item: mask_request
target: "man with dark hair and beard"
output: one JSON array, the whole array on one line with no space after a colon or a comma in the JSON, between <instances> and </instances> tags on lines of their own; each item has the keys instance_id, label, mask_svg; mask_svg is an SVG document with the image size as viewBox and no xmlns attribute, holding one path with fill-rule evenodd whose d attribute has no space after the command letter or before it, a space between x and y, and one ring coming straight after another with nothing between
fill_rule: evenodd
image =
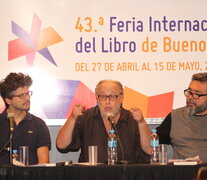
<instances>
[{"instance_id":1,"label":"man with dark hair and beard","mask_svg":"<svg viewBox=\"0 0 207 180\"><path fill-rule=\"evenodd\" d=\"M186 98L186 106L174 110L166 117L162 123L157 129L161 144L171 144L173 148L174 158L178 159L182 159L196 156L198 155L203 162L207 162L207 73L198 73L193 75L190 83L188 89L184 90L184 94Z\"/></svg>"}]
</instances>

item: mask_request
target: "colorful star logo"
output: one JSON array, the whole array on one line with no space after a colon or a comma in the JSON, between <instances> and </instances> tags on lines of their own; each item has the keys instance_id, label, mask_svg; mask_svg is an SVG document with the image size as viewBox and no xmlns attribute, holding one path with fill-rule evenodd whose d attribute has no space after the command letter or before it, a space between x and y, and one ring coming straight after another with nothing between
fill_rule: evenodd
<instances>
[{"instance_id":1,"label":"colorful star logo","mask_svg":"<svg viewBox=\"0 0 207 180\"><path fill-rule=\"evenodd\" d=\"M40 53L40 54L53 64L57 67L57 65L50 52L47 47L60 42L64 40L60 37L60 36L52 27L48 27L44 29L41 30L41 26L42 22L39 17L35 14L34 14L30 33L27 33L24 29L14 22L12 20L12 32L19 38L14 40L13 40L8 43L8 59L9 61L22 56L26 56L28 66L32 66L34 64L34 60L36 52Z\"/></svg>"}]
</instances>

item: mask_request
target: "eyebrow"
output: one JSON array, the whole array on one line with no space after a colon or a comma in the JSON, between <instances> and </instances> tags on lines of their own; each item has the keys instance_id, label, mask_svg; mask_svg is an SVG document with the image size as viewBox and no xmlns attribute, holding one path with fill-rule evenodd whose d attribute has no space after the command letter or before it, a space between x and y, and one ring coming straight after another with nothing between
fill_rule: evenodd
<instances>
[{"instance_id":1,"label":"eyebrow","mask_svg":"<svg viewBox=\"0 0 207 180\"><path fill-rule=\"evenodd\" d=\"M197 93L203 93L198 90L194 90L189 87L188 89Z\"/></svg>"},{"instance_id":2,"label":"eyebrow","mask_svg":"<svg viewBox=\"0 0 207 180\"><path fill-rule=\"evenodd\" d=\"M98 93L98 95L117 95L122 93L123 92L118 93L120 92L112 92L108 94L104 93L100 93L102 92Z\"/></svg>"}]
</instances>

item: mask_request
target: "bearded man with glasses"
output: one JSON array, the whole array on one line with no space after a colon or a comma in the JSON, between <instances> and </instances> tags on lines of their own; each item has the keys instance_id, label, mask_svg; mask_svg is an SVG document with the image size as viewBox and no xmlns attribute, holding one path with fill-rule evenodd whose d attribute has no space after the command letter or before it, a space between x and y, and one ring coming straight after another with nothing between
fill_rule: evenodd
<instances>
[{"instance_id":1,"label":"bearded man with glasses","mask_svg":"<svg viewBox=\"0 0 207 180\"><path fill-rule=\"evenodd\" d=\"M108 118L112 113L115 126L119 135L120 140L122 144L124 156L123 156L121 147L118 144L118 161L125 160L131 162L130 163L147 162L149 161L150 147L150 135L151 133L149 128L143 117L142 112L137 108L131 108L131 111L127 110L122 107L122 103L124 98L124 94L122 85L120 82L112 80L101 80L97 85L95 91L97 102L97 106L84 111L84 106L80 105L76 105L73 110L66 122L61 128L59 132L57 137L56 142L57 147L60 152L65 153L71 151L76 151L81 149L80 157L79 158L79 162L88 162L88 146L94 145L98 146L98 163L107 163L107 140L109 132L112 127L112 125Z\"/></svg>"},{"instance_id":2,"label":"bearded man with glasses","mask_svg":"<svg viewBox=\"0 0 207 180\"><path fill-rule=\"evenodd\" d=\"M9 158L10 156L10 149L18 151L20 146L29 146L29 164L40 164L49 162L49 150L51 147L51 141L49 132L48 128L43 120L29 113L28 111L30 108L30 98L33 92L28 90L32 84L32 80L31 77L22 73L10 73L7 77L0 82L0 93L2 97L6 107L2 114L0 114L0 130L1 134L0 143L0 164L10 164ZM9 122L8 118L13 118L13 120ZM12 137L10 133L12 125ZM10 145L11 142L12 148Z\"/></svg>"},{"instance_id":3,"label":"bearded man with glasses","mask_svg":"<svg viewBox=\"0 0 207 180\"><path fill-rule=\"evenodd\" d=\"M184 94L186 98L186 106L174 110L167 116L159 127L157 127L157 132L160 139L160 143L165 144L171 144L173 148L174 158L179 159L183 159L191 157L194 157L198 155L203 162L207 162L207 73L198 73L193 75L190 83L188 89L184 90Z\"/></svg>"}]
</instances>

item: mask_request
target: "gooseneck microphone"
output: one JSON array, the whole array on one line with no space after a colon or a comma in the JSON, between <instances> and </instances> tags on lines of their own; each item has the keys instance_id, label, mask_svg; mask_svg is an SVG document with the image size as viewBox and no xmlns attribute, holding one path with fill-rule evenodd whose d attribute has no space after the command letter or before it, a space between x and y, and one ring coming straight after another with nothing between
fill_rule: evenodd
<instances>
[{"instance_id":1,"label":"gooseneck microphone","mask_svg":"<svg viewBox=\"0 0 207 180\"><path fill-rule=\"evenodd\" d=\"M127 163L125 159L125 156L123 148L121 141L119 137L119 134L117 129L115 125L114 113L113 115L113 113L109 113L107 116L110 123L111 123L112 127L114 130L117 137L117 140L120 146L121 151L122 155L123 162L121 163L126 164Z\"/></svg>"},{"instance_id":2,"label":"gooseneck microphone","mask_svg":"<svg viewBox=\"0 0 207 180\"><path fill-rule=\"evenodd\" d=\"M8 116L7 117L9 121L10 125L10 132L13 133L14 129L14 114L12 113L8 113Z\"/></svg>"}]
</instances>

